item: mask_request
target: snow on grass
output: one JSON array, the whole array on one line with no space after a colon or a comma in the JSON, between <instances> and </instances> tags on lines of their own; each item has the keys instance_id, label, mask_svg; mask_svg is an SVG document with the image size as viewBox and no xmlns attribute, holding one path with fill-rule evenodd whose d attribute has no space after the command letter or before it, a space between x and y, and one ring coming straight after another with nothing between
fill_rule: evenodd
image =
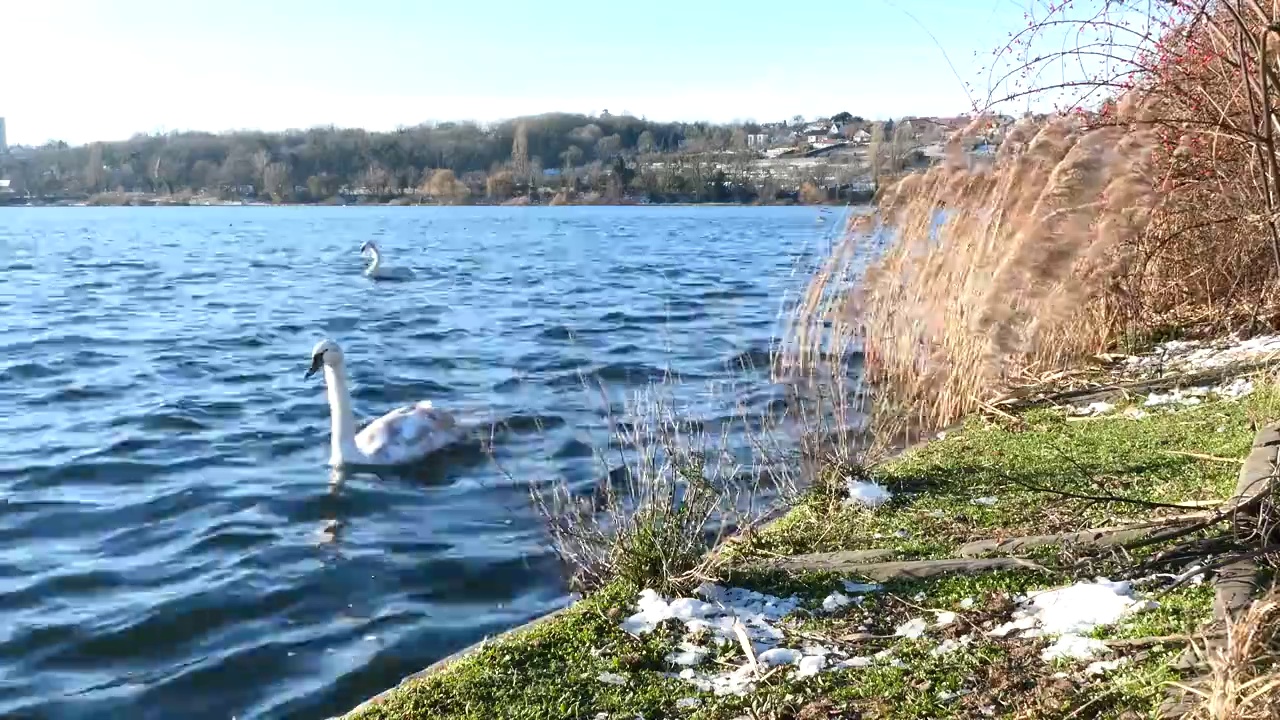
<instances>
[{"instance_id":1,"label":"snow on grass","mask_svg":"<svg viewBox=\"0 0 1280 720\"><path fill-rule=\"evenodd\" d=\"M1099 577L1095 582L1079 582L1065 587L1029 593L1013 612L1013 619L990 631L991 636L1004 637L1019 632L1021 637L1057 636L1055 643L1042 651L1042 658L1047 661L1060 658L1079 659L1090 659L1107 648L1104 643L1085 636L1095 628L1113 624L1130 614L1155 607L1156 603L1136 598L1129 582L1113 582Z\"/></svg>"},{"instance_id":2,"label":"snow on grass","mask_svg":"<svg viewBox=\"0 0 1280 720\"><path fill-rule=\"evenodd\" d=\"M1096 401L1084 406L1080 406L1072 407L1070 411L1072 415L1081 416L1099 416L1109 414L1115 410L1116 406L1112 403L1101 401Z\"/></svg>"},{"instance_id":3,"label":"snow on grass","mask_svg":"<svg viewBox=\"0 0 1280 720\"><path fill-rule=\"evenodd\" d=\"M635 613L621 622L622 630L640 636L653 631L661 624L670 620L680 621L691 635L709 634L708 642L721 646L739 643L738 631L747 638L760 670L795 665L794 678L808 677L824 671L863 666L872 662L867 658L848 658L844 652L816 645L808 645L799 649L785 646L785 634L778 623L803 605L797 596L783 598L740 588L728 588L705 582L694 593L699 596L667 599L649 588L639 594ZM687 681L704 691L720 695L741 695L753 691L760 671L749 662L733 670L702 672L694 668L705 665L708 658L714 654L713 648L685 639L665 658L669 665L683 669L671 676ZM834 591L823 603L823 610L832 611L861 600ZM851 593L878 590L880 585L844 583Z\"/></svg>"},{"instance_id":4,"label":"snow on grass","mask_svg":"<svg viewBox=\"0 0 1280 720\"><path fill-rule=\"evenodd\" d=\"M1065 634L1057 637L1054 643L1042 650L1041 657L1044 661L1049 662L1059 659L1091 660L1098 654L1105 653L1108 649L1105 643L1095 638L1072 634Z\"/></svg>"},{"instance_id":5,"label":"snow on grass","mask_svg":"<svg viewBox=\"0 0 1280 720\"><path fill-rule=\"evenodd\" d=\"M846 477L848 497L845 502L851 505L861 505L871 508L876 508L892 500L892 494L884 487L873 481L856 480L851 477Z\"/></svg>"},{"instance_id":6,"label":"snow on grass","mask_svg":"<svg viewBox=\"0 0 1280 720\"><path fill-rule=\"evenodd\" d=\"M1263 335L1244 340L1227 340L1211 342L1174 340L1160 344L1151 353L1125 359L1124 365L1127 370L1154 372L1162 370L1172 370L1182 372L1196 372L1220 367L1234 363L1262 359L1268 356L1280 354L1280 335Z\"/></svg>"},{"instance_id":7,"label":"snow on grass","mask_svg":"<svg viewBox=\"0 0 1280 720\"><path fill-rule=\"evenodd\" d=\"M1186 389L1174 389L1164 393L1155 392L1148 395L1143 404L1146 407L1153 407L1173 405L1191 406L1200 404L1211 391L1206 387L1194 387Z\"/></svg>"},{"instance_id":8,"label":"snow on grass","mask_svg":"<svg viewBox=\"0 0 1280 720\"><path fill-rule=\"evenodd\" d=\"M672 620L682 623L688 634L665 658L674 671L665 674L716 695L744 695L754 691L759 680L774 672L787 672L792 679L808 678L820 673L866 666L878 661L901 664L890 647L869 656L850 656L847 652L810 643L789 643L781 621L805 606L798 596L778 597L750 590L705 583L694 592L697 597L665 598L649 588L639 594L635 613L621 622L623 631L641 636ZM1032 592L1019 599L1011 620L988 632L992 637L1052 637L1055 641L1041 652L1042 660L1091 660L1107 650L1106 644L1087 635L1096 627L1114 624L1128 615L1156 605L1135 597L1131 583L1098 578L1095 582L1080 582L1064 587ZM960 619L957 612L931 609L933 616L913 617L895 628L894 636L907 640L921 640L932 629L952 626ZM882 586L844 581L848 593L831 592L813 612L834 612L863 599L850 595L880 590ZM943 640L929 651L936 658L970 646L976 639L972 634ZM749 643L751 658L741 658L741 665L724 667L724 654L715 648L741 647L741 642ZM1089 672L1102 673L1119 666L1111 661L1091 664ZM622 677L607 673L597 677L602 682L616 683ZM972 598L966 598L961 607L973 607Z\"/></svg>"},{"instance_id":9,"label":"snow on grass","mask_svg":"<svg viewBox=\"0 0 1280 720\"><path fill-rule=\"evenodd\" d=\"M1121 415L1128 418L1137 420L1149 416L1149 409L1199 405L1212 397L1227 400L1235 400L1254 392L1254 382L1244 378L1237 378L1229 382L1212 386L1198 386L1180 389L1176 388L1165 392L1153 392L1146 396L1141 407L1131 407L1124 409ZM1084 406L1068 406L1067 411L1070 415L1088 417L1101 417L1112 413L1117 406L1104 402L1095 402Z\"/></svg>"},{"instance_id":10,"label":"snow on grass","mask_svg":"<svg viewBox=\"0 0 1280 720\"><path fill-rule=\"evenodd\" d=\"M914 618L896 627L894 635L908 639L918 639L923 636L928 627L927 621L923 618Z\"/></svg>"}]
</instances>

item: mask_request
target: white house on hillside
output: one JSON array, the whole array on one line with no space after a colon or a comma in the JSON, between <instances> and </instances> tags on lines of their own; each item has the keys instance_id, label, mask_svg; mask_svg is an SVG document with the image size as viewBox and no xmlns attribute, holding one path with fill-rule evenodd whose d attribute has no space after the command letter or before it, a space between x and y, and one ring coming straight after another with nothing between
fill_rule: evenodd
<instances>
[{"instance_id":1,"label":"white house on hillside","mask_svg":"<svg viewBox=\"0 0 1280 720\"><path fill-rule=\"evenodd\" d=\"M840 124L834 123L820 123L806 128L804 134L807 142L811 143L815 143L823 140L836 139L840 138L842 133Z\"/></svg>"}]
</instances>

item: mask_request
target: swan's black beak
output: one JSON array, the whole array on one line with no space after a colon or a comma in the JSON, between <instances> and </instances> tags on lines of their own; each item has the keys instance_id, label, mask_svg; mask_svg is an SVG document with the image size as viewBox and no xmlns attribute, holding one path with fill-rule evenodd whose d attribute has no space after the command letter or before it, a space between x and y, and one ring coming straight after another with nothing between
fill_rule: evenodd
<instances>
[{"instance_id":1,"label":"swan's black beak","mask_svg":"<svg viewBox=\"0 0 1280 720\"><path fill-rule=\"evenodd\" d=\"M324 360L323 353L319 353L313 356L312 363L310 367L304 375L304 380L308 379L322 369Z\"/></svg>"}]
</instances>

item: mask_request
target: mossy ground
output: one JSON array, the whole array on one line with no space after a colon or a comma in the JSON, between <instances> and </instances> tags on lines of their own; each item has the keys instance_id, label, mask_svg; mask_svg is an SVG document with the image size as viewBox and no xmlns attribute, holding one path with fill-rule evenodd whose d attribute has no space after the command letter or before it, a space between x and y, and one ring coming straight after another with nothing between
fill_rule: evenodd
<instances>
[{"instance_id":1,"label":"mossy ground","mask_svg":"<svg viewBox=\"0 0 1280 720\"><path fill-rule=\"evenodd\" d=\"M637 639L620 630L619 621L633 611L637 588L618 582L578 603L560 617L519 636L493 644L439 674L409 684L358 715L361 720L437 718L787 718L1152 717L1163 695L1181 645L1141 645L1116 651L1127 663L1107 674L1085 675L1082 663L1045 663L1039 655L1047 640L989 638L984 631L1007 619L1016 594L1126 568L1120 557L1082 566L1053 547L1038 554L1047 572L1005 572L888 585L835 615L798 614L786 625L796 644L812 639L860 655L891 648L893 654L871 665L794 680L788 671L775 673L747 697L714 697L670 676L663 657L682 639L677 630L661 630ZM1071 420L1060 410L1031 410L1015 422L972 419L962 429L875 470L875 479L895 493L892 503L870 512L815 494L797 505L789 515L732 550L734 558L845 549L892 548L912 558L946 557L965 541L1101 527L1181 510L1060 496L1031 486L1089 495L1114 495L1165 503L1228 498L1240 465L1178 454L1187 452L1238 460L1248 452L1258 423L1280 415L1280 391L1268 384L1244 398L1160 411L1136 421L1117 414L1104 419ZM1213 594L1207 585L1187 585L1161 596L1159 607L1094 633L1102 639L1194 634L1209 614ZM738 570L729 574L726 583L818 601L840 585L840 577L827 573L788 575ZM918 640L887 637L899 623L936 610L956 611L957 621ZM940 641L970 635L971 644L945 655L933 654ZM601 672L625 677L625 686L600 681ZM734 648L722 660L731 665L742 664Z\"/></svg>"}]
</instances>

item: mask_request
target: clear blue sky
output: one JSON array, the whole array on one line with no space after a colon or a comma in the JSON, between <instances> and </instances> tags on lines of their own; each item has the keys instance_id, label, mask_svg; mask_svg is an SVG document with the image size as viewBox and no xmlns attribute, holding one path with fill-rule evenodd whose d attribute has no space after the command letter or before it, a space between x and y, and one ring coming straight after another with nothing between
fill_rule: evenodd
<instances>
[{"instance_id":1,"label":"clear blue sky","mask_svg":"<svg viewBox=\"0 0 1280 720\"><path fill-rule=\"evenodd\" d=\"M446 2L399 0L222 0L200 3L179 0L16 0L0 4L0 23L5 71L0 74L0 116L7 117L10 144L121 139L137 132L176 130L280 129L330 124L386 129L433 120L468 119L484 121L546 111L624 112L665 120L779 120L799 114L811 117L845 111L879 119L914 114L952 114L968 110L964 88L942 58L944 49L965 79L977 82L980 65L997 43L1022 26L1027 0L856 0L794 3L720 0L659 0L639 3L507 0Z\"/></svg>"}]
</instances>

